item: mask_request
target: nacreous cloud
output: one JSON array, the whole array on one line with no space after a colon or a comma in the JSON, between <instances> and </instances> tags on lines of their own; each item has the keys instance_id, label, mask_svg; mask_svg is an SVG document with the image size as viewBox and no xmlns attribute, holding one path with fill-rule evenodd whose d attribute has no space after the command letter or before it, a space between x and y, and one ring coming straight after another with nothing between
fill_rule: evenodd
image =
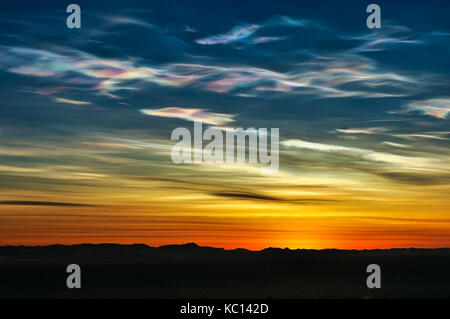
<instances>
[{"instance_id":1,"label":"nacreous cloud","mask_svg":"<svg viewBox=\"0 0 450 319\"><path fill-rule=\"evenodd\" d=\"M245 92L249 96L272 95L276 93L285 94L310 94L325 98L338 98L355 96L377 98L393 96L403 96L411 94L411 88L423 87L423 82L410 76L380 71L372 60L357 55L345 54L326 57L317 57L293 67L289 72L283 73L262 68L250 67L226 67L210 65L192 64L173 64L168 66L169 73L184 77L190 77L195 79L192 84L205 90L220 93L231 93L236 90L241 94ZM393 89L397 93L392 93Z\"/></svg>"},{"instance_id":2,"label":"nacreous cloud","mask_svg":"<svg viewBox=\"0 0 450 319\"><path fill-rule=\"evenodd\" d=\"M206 124L215 125L224 125L234 121L234 115L217 113L210 112L206 110L197 108L168 107L164 108L156 109L142 109L141 112L146 115L163 117L174 118L178 118L191 121L200 121Z\"/></svg>"},{"instance_id":3,"label":"nacreous cloud","mask_svg":"<svg viewBox=\"0 0 450 319\"><path fill-rule=\"evenodd\" d=\"M450 98L436 98L434 99L422 100L409 103L403 110L398 111L394 111L391 113L418 113L441 119L446 119L450 111Z\"/></svg>"},{"instance_id":4,"label":"nacreous cloud","mask_svg":"<svg viewBox=\"0 0 450 319\"><path fill-rule=\"evenodd\" d=\"M196 40L197 43L206 45L221 44L225 44L238 42L248 38L258 30L261 27L257 25L245 25L241 26L237 26L228 32L224 34L207 37L202 39Z\"/></svg>"},{"instance_id":5,"label":"nacreous cloud","mask_svg":"<svg viewBox=\"0 0 450 319\"><path fill-rule=\"evenodd\" d=\"M404 26L392 25L387 24L381 29L372 31L371 33L367 33L361 36L350 36L344 35L340 37L348 40L356 40L364 42L359 46L351 50L354 52L364 52L383 51L397 46L408 45L416 45L421 44L424 42L417 39L413 39L414 33L408 28Z\"/></svg>"},{"instance_id":6,"label":"nacreous cloud","mask_svg":"<svg viewBox=\"0 0 450 319\"><path fill-rule=\"evenodd\" d=\"M300 94L313 95L323 98L366 97L377 98L409 95L426 85L418 76L414 77L380 70L373 60L352 54L341 54L326 56L317 56L306 62L294 65L288 72L279 72L251 66L226 66L183 63L177 63L155 66L137 65L133 59L103 59L81 51L58 47L58 53L21 47L0 47L0 53L4 68L10 72L30 76L47 78L50 86L54 87L56 82L61 88L77 86L82 89L96 92L115 98L118 90L130 90L141 89L144 82L166 87L186 87L221 93L238 94L248 96L269 97L275 94ZM434 111L429 114L442 114Z\"/></svg>"},{"instance_id":7,"label":"nacreous cloud","mask_svg":"<svg viewBox=\"0 0 450 319\"><path fill-rule=\"evenodd\" d=\"M54 101L57 102L68 104L77 105L90 105L91 103L92 102L81 101L69 99L63 98L55 98Z\"/></svg>"},{"instance_id":8,"label":"nacreous cloud","mask_svg":"<svg viewBox=\"0 0 450 319\"><path fill-rule=\"evenodd\" d=\"M59 53L20 47L0 47L0 54L2 58L3 66L10 72L30 76L44 77L48 78L49 82L55 81L62 86L71 86L76 85L81 88L99 92L110 97L116 97L113 93L114 91L127 89L132 90L137 88L137 84L132 82L136 80L151 82L160 85L176 87L185 86L194 80L194 76L185 76L169 73L165 70L144 66L135 66L134 60L105 59L99 58L91 54L76 50L64 48L59 48Z\"/></svg>"},{"instance_id":9,"label":"nacreous cloud","mask_svg":"<svg viewBox=\"0 0 450 319\"><path fill-rule=\"evenodd\" d=\"M229 44L234 43L257 44L282 40L286 39L286 36L276 37L253 37L257 31L264 28L285 26L290 27L320 26L319 24L309 20L301 19L296 19L284 16L279 16L270 19L260 24L244 24L235 26L229 31L223 34L208 36L195 41L199 44L206 45Z\"/></svg>"}]
</instances>

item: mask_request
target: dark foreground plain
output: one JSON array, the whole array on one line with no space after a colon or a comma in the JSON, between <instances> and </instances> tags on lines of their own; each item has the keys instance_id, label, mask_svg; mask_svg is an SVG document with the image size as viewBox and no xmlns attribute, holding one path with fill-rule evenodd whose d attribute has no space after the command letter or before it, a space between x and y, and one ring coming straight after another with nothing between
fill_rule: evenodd
<instances>
[{"instance_id":1,"label":"dark foreground plain","mask_svg":"<svg viewBox=\"0 0 450 319\"><path fill-rule=\"evenodd\" d=\"M198 246L194 244L164 246L156 248L144 245L85 244L68 246L58 245L37 247L11 246L0 247L0 299L107 298L152 298L159 299L232 298L293 299L302 298L390 298L450 298L450 249L400 249L378 250L294 250L270 248L256 252L242 249L232 250ZM366 285L366 267L370 264L379 264L382 270L382 288L369 290ZM77 264L81 267L82 289L68 289L66 285L66 267L70 264Z\"/></svg>"}]
</instances>

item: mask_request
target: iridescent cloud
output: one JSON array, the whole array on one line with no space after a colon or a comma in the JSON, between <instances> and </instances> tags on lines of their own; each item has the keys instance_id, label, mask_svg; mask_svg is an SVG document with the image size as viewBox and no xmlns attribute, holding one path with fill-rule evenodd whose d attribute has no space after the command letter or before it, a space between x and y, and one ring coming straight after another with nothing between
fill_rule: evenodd
<instances>
[{"instance_id":1,"label":"iridescent cloud","mask_svg":"<svg viewBox=\"0 0 450 319\"><path fill-rule=\"evenodd\" d=\"M207 45L218 44L222 44L235 43L246 39L256 32L260 27L260 26L253 24L254 25L249 25L237 26L232 29L228 32L224 34L212 36L196 40L197 43Z\"/></svg>"},{"instance_id":2,"label":"iridescent cloud","mask_svg":"<svg viewBox=\"0 0 450 319\"><path fill-rule=\"evenodd\" d=\"M411 88L419 88L425 85L420 80L412 76L379 70L374 61L357 55L349 54L341 54L329 56L317 56L308 61L294 65L288 72L278 72L263 68L248 66L227 66L181 63L177 63L155 66L138 65L133 59L105 59L77 50L58 48L59 53L18 47L4 47L2 51L4 64L9 72L31 76L44 77L63 86L76 86L112 97L117 97L117 90L135 90L141 88L140 83L145 82L161 86L198 88L219 93L233 93L237 90L236 94L251 96L267 96L267 94L301 94L314 95L325 98L360 97L380 98L390 96L400 96L412 94ZM48 85L54 87L54 82ZM397 91L393 95L392 90Z\"/></svg>"},{"instance_id":3,"label":"iridescent cloud","mask_svg":"<svg viewBox=\"0 0 450 319\"><path fill-rule=\"evenodd\" d=\"M148 81L159 85L176 86L186 86L194 80L194 76L186 76L174 74L161 69L144 66L135 66L134 60L128 59L123 60L115 59L103 59L81 51L68 49L60 48L61 53L53 53L49 51L18 47L4 47L2 52L4 61L9 72L32 76L46 77L67 85L77 85L85 88L103 93L112 97L116 97L111 93L117 90L130 89L136 89L133 85L124 85L124 83L134 80Z\"/></svg>"},{"instance_id":4,"label":"iridescent cloud","mask_svg":"<svg viewBox=\"0 0 450 319\"><path fill-rule=\"evenodd\" d=\"M91 103L92 102L81 101L69 99L63 98L55 98L54 101L57 102L68 104L79 105L90 105Z\"/></svg>"},{"instance_id":5,"label":"iridescent cloud","mask_svg":"<svg viewBox=\"0 0 450 319\"><path fill-rule=\"evenodd\" d=\"M222 93L228 93L239 89L239 94L243 94L243 90L250 96L260 96L266 93L305 94L311 94L326 98L350 97L355 96L378 98L410 95L412 87L420 87L424 85L420 80L408 75L380 71L372 60L356 55L343 54L327 57L316 57L306 62L296 65L288 72L282 73L262 68L250 67L226 67L210 65L190 64L171 64L167 69L172 73L195 78L193 82L196 86L205 90ZM392 94L389 90L395 90L402 93Z\"/></svg>"},{"instance_id":6,"label":"iridescent cloud","mask_svg":"<svg viewBox=\"0 0 450 319\"><path fill-rule=\"evenodd\" d=\"M387 24L381 29L376 29L369 33L367 33L361 36L340 36L344 39L354 40L358 40L363 42L363 44L351 50L354 52L365 52L382 51L386 50L395 46L405 45L414 45L423 43L423 40L413 39L414 33L408 28L404 26L392 25Z\"/></svg>"},{"instance_id":7,"label":"iridescent cloud","mask_svg":"<svg viewBox=\"0 0 450 319\"><path fill-rule=\"evenodd\" d=\"M142 109L140 112L147 115L174 118L178 118L191 121L200 121L206 124L215 125L223 125L234 121L234 115L209 112L208 110L197 108L168 107L157 109Z\"/></svg>"},{"instance_id":8,"label":"iridescent cloud","mask_svg":"<svg viewBox=\"0 0 450 319\"><path fill-rule=\"evenodd\" d=\"M283 16L279 16L270 19L260 24L243 24L235 26L229 31L223 34L209 36L196 40L196 43L204 45L208 45L225 44L236 43L257 44L270 42L283 40L287 38L286 36L278 36L274 37L272 36L268 37L268 36L253 37L259 29L281 26L298 27L313 26L319 26L319 23L304 19L299 19Z\"/></svg>"},{"instance_id":9,"label":"iridescent cloud","mask_svg":"<svg viewBox=\"0 0 450 319\"><path fill-rule=\"evenodd\" d=\"M436 99L431 99L416 101L410 103L406 105L404 109L399 111L393 111L393 113L418 113L429 116L442 119L446 119L450 111L450 98L434 98Z\"/></svg>"},{"instance_id":10,"label":"iridescent cloud","mask_svg":"<svg viewBox=\"0 0 450 319\"><path fill-rule=\"evenodd\" d=\"M283 40L287 38L286 36L280 37L276 37L260 36L262 37L257 37L253 39L252 39L251 43L256 44L272 42L277 41Z\"/></svg>"}]
</instances>

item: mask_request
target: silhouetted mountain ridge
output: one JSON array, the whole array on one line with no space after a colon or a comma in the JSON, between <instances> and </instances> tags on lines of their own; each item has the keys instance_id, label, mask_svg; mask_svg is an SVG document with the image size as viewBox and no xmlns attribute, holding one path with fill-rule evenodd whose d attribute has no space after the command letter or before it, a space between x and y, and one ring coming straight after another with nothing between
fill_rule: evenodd
<instances>
[{"instance_id":1,"label":"silhouetted mountain ridge","mask_svg":"<svg viewBox=\"0 0 450 319\"><path fill-rule=\"evenodd\" d=\"M196 298L446 298L450 297L450 248L430 249L407 248L403 249L351 250L326 249L322 250L278 248L271 247L258 251L239 249L228 250L221 248L199 246L193 242L188 244L153 247L143 244L124 245L118 244L91 244L36 246L0 246L0 298ZM78 264L82 268L83 289L66 289L66 267L71 264ZM366 285L367 267L371 264L379 264L382 270L382 289L368 289Z\"/></svg>"},{"instance_id":2,"label":"silhouetted mountain ridge","mask_svg":"<svg viewBox=\"0 0 450 319\"><path fill-rule=\"evenodd\" d=\"M312 249L296 249L269 247L258 251L254 251L241 248L228 250L223 248L204 246L200 246L195 243L177 244L165 245L157 247L149 246L145 244L132 244L128 245L111 243L94 244L86 243L81 244L69 245L58 244L45 246L0 246L0 256L4 257L11 256L21 256L58 257L70 255L75 256L95 257L99 258L104 257L161 257L184 258L195 256L204 257L208 256L212 257L229 256L275 256L312 255L363 255L367 254L371 255L382 254L434 254L432 255L450 254L450 248L435 248L431 249L423 248L394 248L390 249L356 250L324 249L320 250Z\"/></svg>"}]
</instances>

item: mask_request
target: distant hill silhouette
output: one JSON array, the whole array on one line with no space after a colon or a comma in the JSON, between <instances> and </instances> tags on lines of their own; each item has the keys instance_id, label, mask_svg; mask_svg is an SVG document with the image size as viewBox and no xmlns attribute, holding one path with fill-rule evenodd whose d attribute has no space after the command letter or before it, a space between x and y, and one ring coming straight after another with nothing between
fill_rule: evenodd
<instances>
[{"instance_id":1,"label":"distant hill silhouette","mask_svg":"<svg viewBox=\"0 0 450 319\"><path fill-rule=\"evenodd\" d=\"M422 249L349 250L327 249L323 250L267 248L259 251L240 249L227 250L220 248L198 246L194 243L153 247L142 244L127 245L113 244L97 244L30 246L0 246L0 298L290 298L450 298L450 248ZM73 263L80 264L82 271L82 288L71 290L66 288L66 266ZM368 289L366 285L366 266L373 263L380 264L382 271L382 289Z\"/></svg>"},{"instance_id":2,"label":"distant hill silhouette","mask_svg":"<svg viewBox=\"0 0 450 319\"><path fill-rule=\"evenodd\" d=\"M200 246L195 243L165 245L157 247L149 246L145 244L130 244L132 245L110 243L94 244L85 243L87 244L63 245L59 244L42 246L0 246L0 256L14 256L26 254L45 256L55 254L65 254L76 255L81 254L87 256L92 255L99 256L113 256L125 254L125 255L146 256L153 254L177 257L184 256L189 256L199 254L222 254L226 255L235 254L246 254L250 255L263 254L282 255L301 254L325 254L329 255L336 254L409 254L446 254L450 253L450 248L436 248L432 249L424 248L401 248L361 250L319 249L300 249L278 248L270 247L257 251L240 248L227 250L223 248L219 248L206 246Z\"/></svg>"}]
</instances>

